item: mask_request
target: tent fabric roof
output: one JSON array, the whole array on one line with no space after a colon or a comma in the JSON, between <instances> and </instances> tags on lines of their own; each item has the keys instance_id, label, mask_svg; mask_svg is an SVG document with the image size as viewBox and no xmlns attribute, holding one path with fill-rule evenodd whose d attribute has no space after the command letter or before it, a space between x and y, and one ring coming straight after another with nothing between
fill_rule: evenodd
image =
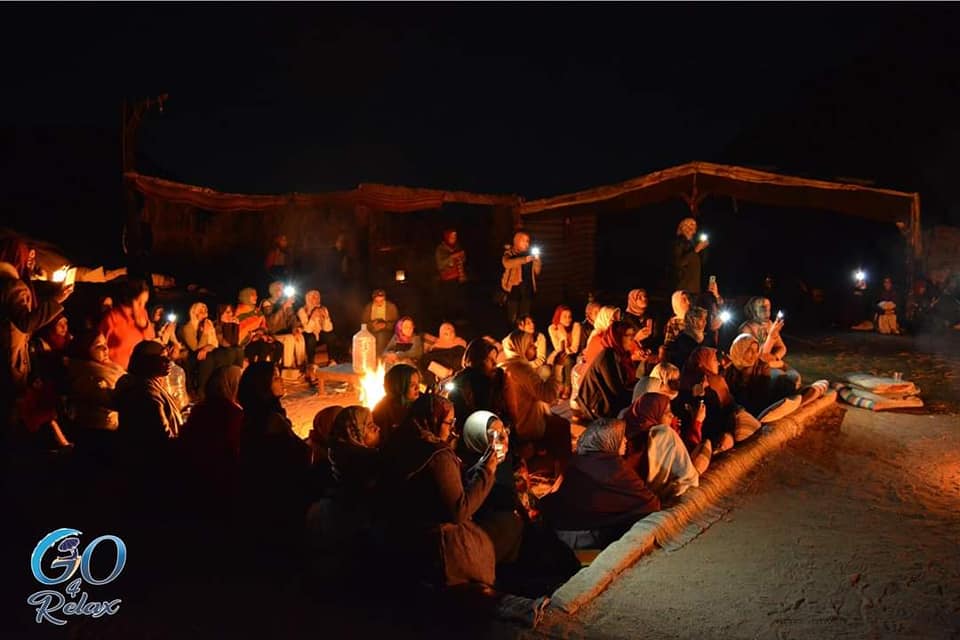
<instances>
[{"instance_id":1,"label":"tent fabric roof","mask_svg":"<svg viewBox=\"0 0 960 640\"><path fill-rule=\"evenodd\" d=\"M783 175L741 167L701 162L694 162L649 174L620 183L522 203L517 209L519 214L528 215L568 207L617 200L632 207L656 203L679 195L690 196L719 195L773 205L821 208L886 222L919 222L919 198L917 194L851 184Z\"/></svg>"},{"instance_id":2,"label":"tent fabric roof","mask_svg":"<svg viewBox=\"0 0 960 640\"><path fill-rule=\"evenodd\" d=\"M313 194L294 193L279 195L252 195L223 193L207 188L184 184L131 172L124 175L134 188L145 196L214 212L262 211L290 206L352 206L363 205L389 212L408 212L441 208L442 204L451 203L502 206L515 206L522 201L518 196L481 194L466 192L414 188L376 184L360 184L356 189Z\"/></svg>"}]
</instances>

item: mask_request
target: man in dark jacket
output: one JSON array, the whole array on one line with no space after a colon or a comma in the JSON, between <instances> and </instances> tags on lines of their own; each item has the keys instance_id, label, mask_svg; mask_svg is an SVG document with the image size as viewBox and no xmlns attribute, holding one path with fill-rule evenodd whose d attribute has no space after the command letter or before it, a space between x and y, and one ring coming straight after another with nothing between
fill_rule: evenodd
<instances>
[{"instance_id":1,"label":"man in dark jacket","mask_svg":"<svg viewBox=\"0 0 960 640\"><path fill-rule=\"evenodd\" d=\"M708 240L703 235L699 241L694 242L694 237L697 231L697 221L692 218L685 218L678 226L673 249L674 290L685 290L698 295L701 291L701 271L702 263L705 259L703 252L709 245Z\"/></svg>"}]
</instances>

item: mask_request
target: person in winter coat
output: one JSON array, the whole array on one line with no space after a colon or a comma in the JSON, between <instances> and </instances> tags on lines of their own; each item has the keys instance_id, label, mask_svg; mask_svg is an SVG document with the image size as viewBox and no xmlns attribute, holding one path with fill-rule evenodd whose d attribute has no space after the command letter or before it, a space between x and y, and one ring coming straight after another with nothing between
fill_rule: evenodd
<instances>
[{"instance_id":1,"label":"person in winter coat","mask_svg":"<svg viewBox=\"0 0 960 640\"><path fill-rule=\"evenodd\" d=\"M631 350L634 346L635 332L627 323L617 321L599 338L603 349L587 368L578 389L577 405L585 414L594 419L605 417L616 417L617 413L630 404L636 379L636 364L633 359Z\"/></svg>"},{"instance_id":2,"label":"person in winter coat","mask_svg":"<svg viewBox=\"0 0 960 640\"><path fill-rule=\"evenodd\" d=\"M478 411L484 410L500 416L506 415L505 386L505 370L497 366L502 345L491 337L482 337L470 342L463 356L463 369L451 380L452 388L448 396L455 406L457 419L457 429L462 432L463 422L467 417Z\"/></svg>"},{"instance_id":3,"label":"person in winter coat","mask_svg":"<svg viewBox=\"0 0 960 640\"><path fill-rule=\"evenodd\" d=\"M539 256L533 255L530 248L530 236L525 232L521 231L514 234L512 245L507 246L501 260L504 271L501 280L501 288L506 297L507 322L513 327L519 316L530 315L537 288L536 281L542 270L542 264Z\"/></svg>"},{"instance_id":4,"label":"person in winter coat","mask_svg":"<svg viewBox=\"0 0 960 640\"><path fill-rule=\"evenodd\" d=\"M577 450L565 472L559 489L543 498L539 503L545 519L557 530L561 537L575 548L605 546L622 536L635 522L647 515L660 509L660 501L636 472L621 456L625 427L622 420L601 419L593 421L578 440Z\"/></svg>"},{"instance_id":5,"label":"person in winter coat","mask_svg":"<svg viewBox=\"0 0 960 640\"><path fill-rule=\"evenodd\" d=\"M384 376L384 387L385 395L372 411L373 419L380 428L384 441L388 440L392 433L405 419L412 405L420 395L420 389L421 375L416 368L407 364L401 363L392 367Z\"/></svg>"},{"instance_id":6,"label":"person in winter coat","mask_svg":"<svg viewBox=\"0 0 960 640\"><path fill-rule=\"evenodd\" d=\"M675 289L688 291L698 295L701 291L701 282L702 264L705 258L705 250L709 245L707 240L694 241L694 237L697 231L697 221L693 218L686 218L679 222L673 248L673 268Z\"/></svg>"},{"instance_id":7,"label":"person in winter coat","mask_svg":"<svg viewBox=\"0 0 960 640\"><path fill-rule=\"evenodd\" d=\"M29 248L20 238L8 237L0 241L0 357L4 358L0 372L0 424L7 425L12 424L12 414L16 395L25 391L30 371L29 341L34 334L54 319L63 310L62 303L72 292L72 286L61 289L52 299L39 299L28 275L28 262Z\"/></svg>"},{"instance_id":8,"label":"person in winter coat","mask_svg":"<svg viewBox=\"0 0 960 640\"><path fill-rule=\"evenodd\" d=\"M131 355L127 374L118 380L115 392L116 405L118 410L118 433L128 461L133 464L138 460L151 457L157 450L166 449L169 441L179 435L183 420L178 404L167 390L165 379L170 372L172 363L163 346L154 341L144 340L135 346Z\"/></svg>"},{"instance_id":9,"label":"person in winter coat","mask_svg":"<svg viewBox=\"0 0 960 640\"><path fill-rule=\"evenodd\" d=\"M494 584L496 559L492 539L471 519L491 491L499 458L492 453L473 469L472 475L464 480L460 461L451 445L455 414L452 404L440 396L426 393L414 403L407 418L386 443L383 451L384 469L382 485L384 489L384 504L388 505L388 538L395 547L398 562L409 576L417 576L437 586L448 587L469 583Z\"/></svg>"}]
</instances>

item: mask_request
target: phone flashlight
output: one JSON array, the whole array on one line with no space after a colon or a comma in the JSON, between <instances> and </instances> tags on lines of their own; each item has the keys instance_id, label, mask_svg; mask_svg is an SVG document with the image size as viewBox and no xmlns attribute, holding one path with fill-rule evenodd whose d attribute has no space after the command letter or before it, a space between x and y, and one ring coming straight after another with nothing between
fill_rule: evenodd
<instances>
[{"instance_id":1,"label":"phone flashlight","mask_svg":"<svg viewBox=\"0 0 960 640\"><path fill-rule=\"evenodd\" d=\"M176 322L178 316L174 313L169 313L167 316L167 321L170 323Z\"/></svg>"},{"instance_id":2,"label":"phone flashlight","mask_svg":"<svg viewBox=\"0 0 960 640\"><path fill-rule=\"evenodd\" d=\"M782 310L779 310L777 314L777 319L780 320L784 318L784 314Z\"/></svg>"},{"instance_id":3,"label":"phone flashlight","mask_svg":"<svg viewBox=\"0 0 960 640\"><path fill-rule=\"evenodd\" d=\"M726 310L722 310L719 315L719 317L722 323L727 323L732 319L732 315L730 311Z\"/></svg>"},{"instance_id":4,"label":"phone flashlight","mask_svg":"<svg viewBox=\"0 0 960 640\"><path fill-rule=\"evenodd\" d=\"M452 382L448 382L444 384L444 388L448 393L451 392L456 389L456 385Z\"/></svg>"},{"instance_id":5,"label":"phone flashlight","mask_svg":"<svg viewBox=\"0 0 960 640\"><path fill-rule=\"evenodd\" d=\"M699 237L700 241L703 242L707 242L708 240L708 235L705 233L701 233Z\"/></svg>"},{"instance_id":6,"label":"phone flashlight","mask_svg":"<svg viewBox=\"0 0 960 640\"><path fill-rule=\"evenodd\" d=\"M57 270L53 273L51 278L54 283L61 283L65 282L66 277L68 268L65 266Z\"/></svg>"},{"instance_id":7,"label":"phone flashlight","mask_svg":"<svg viewBox=\"0 0 960 640\"><path fill-rule=\"evenodd\" d=\"M284 295L288 298L293 298L296 292L295 288L291 285L286 285L283 290Z\"/></svg>"},{"instance_id":8,"label":"phone flashlight","mask_svg":"<svg viewBox=\"0 0 960 640\"><path fill-rule=\"evenodd\" d=\"M531 254L535 257L539 257L540 255L540 247L538 246L533 246L531 250Z\"/></svg>"},{"instance_id":9,"label":"phone flashlight","mask_svg":"<svg viewBox=\"0 0 960 640\"><path fill-rule=\"evenodd\" d=\"M860 269L858 269L858 270L854 272L854 279L857 281L863 281L866 279L866 275L864 271Z\"/></svg>"}]
</instances>

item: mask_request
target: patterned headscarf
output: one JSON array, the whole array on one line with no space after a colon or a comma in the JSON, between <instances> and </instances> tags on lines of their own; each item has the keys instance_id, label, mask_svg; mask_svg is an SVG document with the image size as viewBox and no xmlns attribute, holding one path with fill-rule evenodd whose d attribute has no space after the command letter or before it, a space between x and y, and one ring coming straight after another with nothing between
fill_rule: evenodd
<instances>
[{"instance_id":1,"label":"patterned headscarf","mask_svg":"<svg viewBox=\"0 0 960 640\"><path fill-rule=\"evenodd\" d=\"M365 440L368 429L372 428L371 411L362 406L354 405L345 408L339 412L333 422L330 437L331 442L366 448Z\"/></svg>"},{"instance_id":2,"label":"patterned headscarf","mask_svg":"<svg viewBox=\"0 0 960 640\"><path fill-rule=\"evenodd\" d=\"M409 321L413 324L413 319L409 316L403 316L395 323L394 335L395 339L398 344L412 344L415 333L415 324L414 327L414 333L409 337L404 336L402 332L402 326L404 322Z\"/></svg>"},{"instance_id":3,"label":"patterned headscarf","mask_svg":"<svg viewBox=\"0 0 960 640\"><path fill-rule=\"evenodd\" d=\"M646 305L640 305L641 298L646 296L646 291L643 289L634 289L628 294L627 307L627 312L633 315L640 316L645 315L647 309Z\"/></svg>"},{"instance_id":4,"label":"patterned headscarf","mask_svg":"<svg viewBox=\"0 0 960 640\"><path fill-rule=\"evenodd\" d=\"M592 422L577 441L577 454L582 455L592 453L618 453L625 434L626 423L621 420L601 418Z\"/></svg>"}]
</instances>

